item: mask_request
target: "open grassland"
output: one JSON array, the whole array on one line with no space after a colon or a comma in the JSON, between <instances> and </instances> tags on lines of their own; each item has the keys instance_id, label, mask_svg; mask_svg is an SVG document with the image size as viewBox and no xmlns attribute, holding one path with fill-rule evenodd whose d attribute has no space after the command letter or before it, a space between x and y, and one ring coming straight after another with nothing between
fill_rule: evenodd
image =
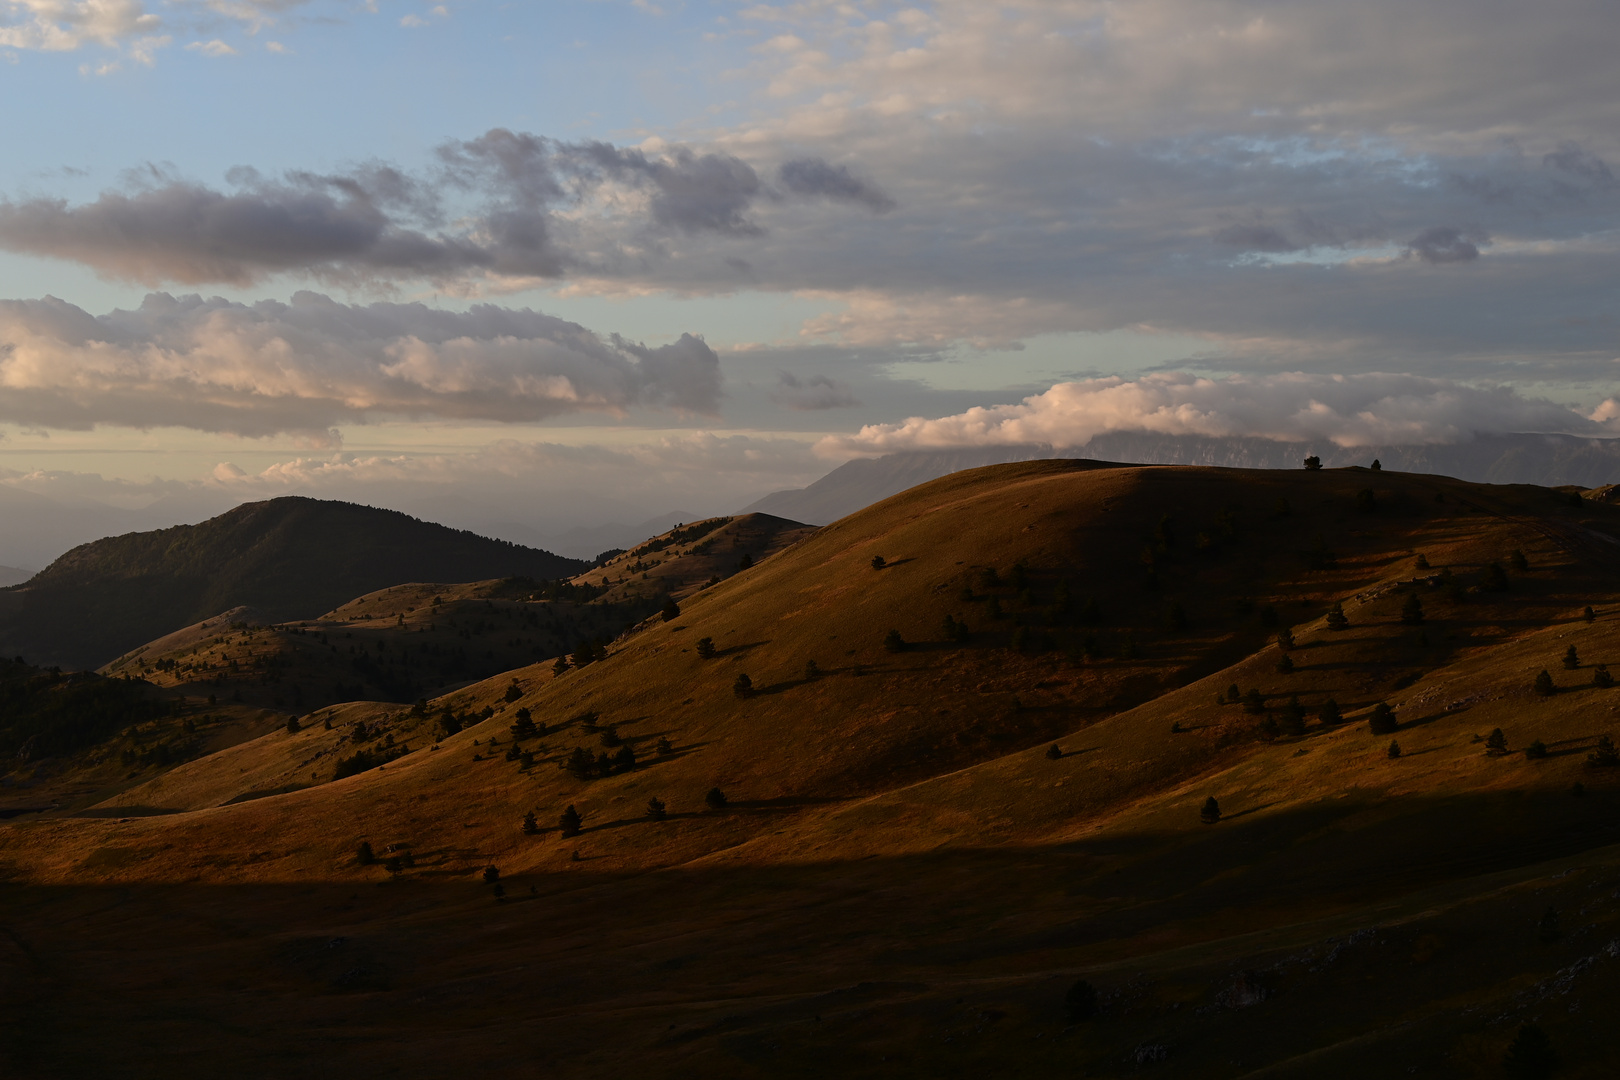
<instances>
[{"instance_id":1,"label":"open grassland","mask_svg":"<svg viewBox=\"0 0 1620 1080\"><path fill-rule=\"evenodd\" d=\"M1619 729L1620 689L1600 684L1620 658L1620 511L1553 492L1357 470L1282 473L1039 462L958 473L864 510L695 593L580 667L537 662L458 689L417 709L371 701L339 705L170 769L106 801L96 817L26 816L0 827L0 950L7 1064L46 1075L445 1075L891 1076L1163 1075L1210 1076L1494 1075L1520 1023L1539 1022L1575 1076L1613 1076L1620 1060L1603 1020L1620 998L1620 767L1588 764ZM1082 976L1100 992L1100 1014L1074 1022L1063 995ZM380 766L339 778L341 761L387 747ZM576 836L558 827L568 806L583 818ZM1381 703L1394 730L1371 732ZM1212 795L1223 819L1199 820ZM100 1039L75 1037L92 1016Z\"/></svg>"}]
</instances>

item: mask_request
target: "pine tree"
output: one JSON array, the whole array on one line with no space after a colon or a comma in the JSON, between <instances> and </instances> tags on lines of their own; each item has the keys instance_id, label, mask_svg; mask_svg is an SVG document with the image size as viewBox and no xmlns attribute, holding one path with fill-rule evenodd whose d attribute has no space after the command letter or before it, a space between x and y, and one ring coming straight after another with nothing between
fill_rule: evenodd
<instances>
[{"instance_id":1,"label":"pine tree","mask_svg":"<svg viewBox=\"0 0 1620 1080\"><path fill-rule=\"evenodd\" d=\"M1554 1050L1549 1039L1539 1026L1528 1023L1523 1025L1503 1056L1503 1069L1514 1080L1541 1080L1552 1075L1560 1065L1560 1058Z\"/></svg>"},{"instance_id":2,"label":"pine tree","mask_svg":"<svg viewBox=\"0 0 1620 1080\"><path fill-rule=\"evenodd\" d=\"M695 646L695 650L698 656L703 659L711 659L717 655L717 650L712 637L705 636L699 639Z\"/></svg>"},{"instance_id":3,"label":"pine tree","mask_svg":"<svg viewBox=\"0 0 1620 1080\"><path fill-rule=\"evenodd\" d=\"M891 629L886 635L883 642L884 649L892 653L897 653L906 649L906 643L899 631L896 629Z\"/></svg>"},{"instance_id":4,"label":"pine tree","mask_svg":"<svg viewBox=\"0 0 1620 1080\"><path fill-rule=\"evenodd\" d=\"M728 804L728 800L726 796L718 786L712 788L705 796L705 803L712 810L720 810L725 808Z\"/></svg>"},{"instance_id":5,"label":"pine tree","mask_svg":"<svg viewBox=\"0 0 1620 1080\"><path fill-rule=\"evenodd\" d=\"M666 737L660 737L655 746L655 750L660 757L666 757L671 756L674 752L674 747L670 740Z\"/></svg>"},{"instance_id":6,"label":"pine tree","mask_svg":"<svg viewBox=\"0 0 1620 1080\"><path fill-rule=\"evenodd\" d=\"M1517 572L1526 572L1530 568L1526 557L1522 550L1518 549L1513 549L1509 555L1509 564Z\"/></svg>"},{"instance_id":7,"label":"pine tree","mask_svg":"<svg viewBox=\"0 0 1620 1080\"><path fill-rule=\"evenodd\" d=\"M522 819L521 830L525 835L533 835L539 833L539 828L534 812L529 810Z\"/></svg>"},{"instance_id":8,"label":"pine tree","mask_svg":"<svg viewBox=\"0 0 1620 1080\"><path fill-rule=\"evenodd\" d=\"M1400 757L1402 752L1397 740L1392 740L1387 751L1387 757L1392 760Z\"/></svg>"},{"instance_id":9,"label":"pine tree","mask_svg":"<svg viewBox=\"0 0 1620 1080\"><path fill-rule=\"evenodd\" d=\"M1065 996L1065 1008L1071 1022L1079 1023L1089 1019L1098 1013L1098 996L1094 987L1087 980L1079 980L1070 988Z\"/></svg>"},{"instance_id":10,"label":"pine tree","mask_svg":"<svg viewBox=\"0 0 1620 1080\"><path fill-rule=\"evenodd\" d=\"M612 761L614 771L621 773L633 771L637 763L636 756L632 747L624 744L614 755Z\"/></svg>"},{"instance_id":11,"label":"pine tree","mask_svg":"<svg viewBox=\"0 0 1620 1080\"><path fill-rule=\"evenodd\" d=\"M1323 467L1319 456L1315 455L1304 457L1303 466L1307 471L1320 471Z\"/></svg>"},{"instance_id":12,"label":"pine tree","mask_svg":"<svg viewBox=\"0 0 1620 1080\"><path fill-rule=\"evenodd\" d=\"M1291 696L1289 703L1283 708L1280 724L1281 731L1285 734L1291 736L1299 736L1305 734L1306 718L1306 712L1300 704L1297 696Z\"/></svg>"},{"instance_id":13,"label":"pine tree","mask_svg":"<svg viewBox=\"0 0 1620 1080\"><path fill-rule=\"evenodd\" d=\"M1531 742L1524 750L1524 755L1526 759L1534 760L1545 759L1548 755L1548 750L1545 744L1538 739Z\"/></svg>"},{"instance_id":14,"label":"pine tree","mask_svg":"<svg viewBox=\"0 0 1620 1080\"><path fill-rule=\"evenodd\" d=\"M870 561L871 568L874 570L880 570L884 569L886 565L886 561L882 555L874 555Z\"/></svg>"},{"instance_id":15,"label":"pine tree","mask_svg":"<svg viewBox=\"0 0 1620 1080\"><path fill-rule=\"evenodd\" d=\"M1586 758L1586 766L1592 768L1599 768L1620 767L1620 752L1609 735L1605 734L1599 738L1594 748Z\"/></svg>"},{"instance_id":16,"label":"pine tree","mask_svg":"<svg viewBox=\"0 0 1620 1080\"><path fill-rule=\"evenodd\" d=\"M487 866L482 873L482 878L485 883L492 885L499 881L500 873L497 867L491 866Z\"/></svg>"},{"instance_id":17,"label":"pine tree","mask_svg":"<svg viewBox=\"0 0 1620 1080\"><path fill-rule=\"evenodd\" d=\"M1265 711L1265 696L1258 688L1252 688L1242 697L1245 711L1257 715Z\"/></svg>"},{"instance_id":18,"label":"pine tree","mask_svg":"<svg viewBox=\"0 0 1620 1080\"><path fill-rule=\"evenodd\" d=\"M1369 731L1375 735L1391 734L1398 730L1398 723L1393 709L1385 702L1380 702L1374 708L1369 719Z\"/></svg>"},{"instance_id":19,"label":"pine tree","mask_svg":"<svg viewBox=\"0 0 1620 1080\"><path fill-rule=\"evenodd\" d=\"M1225 701L1232 704L1236 704L1242 702L1242 692L1236 684L1231 684L1226 692Z\"/></svg>"},{"instance_id":20,"label":"pine tree","mask_svg":"<svg viewBox=\"0 0 1620 1080\"><path fill-rule=\"evenodd\" d=\"M1221 819L1221 811L1217 799L1213 796L1209 796L1202 806L1200 813L1200 820L1205 824L1211 824L1218 823Z\"/></svg>"},{"instance_id":21,"label":"pine tree","mask_svg":"<svg viewBox=\"0 0 1620 1080\"><path fill-rule=\"evenodd\" d=\"M1425 555L1420 552L1416 557L1414 567L1419 570L1425 570L1430 569L1430 565Z\"/></svg>"},{"instance_id":22,"label":"pine tree","mask_svg":"<svg viewBox=\"0 0 1620 1080\"><path fill-rule=\"evenodd\" d=\"M1296 643L1294 635L1291 628L1285 627L1277 632L1276 639L1280 649L1285 652L1290 651L1296 647Z\"/></svg>"},{"instance_id":23,"label":"pine tree","mask_svg":"<svg viewBox=\"0 0 1620 1080\"><path fill-rule=\"evenodd\" d=\"M1501 564L1493 562L1487 566L1482 583L1482 588L1487 591L1494 592L1500 592L1507 591L1510 586L1509 580Z\"/></svg>"},{"instance_id":24,"label":"pine tree","mask_svg":"<svg viewBox=\"0 0 1620 1080\"><path fill-rule=\"evenodd\" d=\"M576 809L571 803L559 817L560 834L565 838L575 837L581 833L583 825L583 818Z\"/></svg>"},{"instance_id":25,"label":"pine tree","mask_svg":"<svg viewBox=\"0 0 1620 1080\"><path fill-rule=\"evenodd\" d=\"M576 747L566 760L565 769L577 780L589 780L594 772L594 759L591 753L583 748Z\"/></svg>"},{"instance_id":26,"label":"pine tree","mask_svg":"<svg viewBox=\"0 0 1620 1080\"><path fill-rule=\"evenodd\" d=\"M1053 744L1046 752L1046 757L1050 760L1060 760L1063 756L1063 751L1057 744Z\"/></svg>"},{"instance_id":27,"label":"pine tree","mask_svg":"<svg viewBox=\"0 0 1620 1080\"><path fill-rule=\"evenodd\" d=\"M552 669L553 677L559 677L568 671L570 667L567 658L560 656L555 659Z\"/></svg>"},{"instance_id":28,"label":"pine tree","mask_svg":"<svg viewBox=\"0 0 1620 1080\"><path fill-rule=\"evenodd\" d=\"M1401 616L1402 623L1409 625L1414 625L1422 623L1424 619L1424 612L1419 596L1415 593L1409 593L1402 609Z\"/></svg>"},{"instance_id":29,"label":"pine tree","mask_svg":"<svg viewBox=\"0 0 1620 1080\"><path fill-rule=\"evenodd\" d=\"M672 596L666 600L660 611L660 616L664 622L669 622L679 617L681 613L681 609Z\"/></svg>"},{"instance_id":30,"label":"pine tree","mask_svg":"<svg viewBox=\"0 0 1620 1080\"><path fill-rule=\"evenodd\" d=\"M1544 669L1538 673L1534 682L1534 689L1537 694L1543 696L1551 696L1556 693L1556 687L1548 671Z\"/></svg>"},{"instance_id":31,"label":"pine tree","mask_svg":"<svg viewBox=\"0 0 1620 1080\"><path fill-rule=\"evenodd\" d=\"M1501 728L1494 728L1486 740L1486 753L1491 756L1500 756L1506 754L1508 750L1505 735Z\"/></svg>"},{"instance_id":32,"label":"pine tree","mask_svg":"<svg viewBox=\"0 0 1620 1080\"><path fill-rule=\"evenodd\" d=\"M803 677L804 681L811 682L818 680L822 673L816 661L812 659L806 662Z\"/></svg>"},{"instance_id":33,"label":"pine tree","mask_svg":"<svg viewBox=\"0 0 1620 1080\"><path fill-rule=\"evenodd\" d=\"M1593 679L1593 687L1606 688L1614 686L1614 680L1606 665L1601 663L1594 666Z\"/></svg>"},{"instance_id":34,"label":"pine tree","mask_svg":"<svg viewBox=\"0 0 1620 1080\"><path fill-rule=\"evenodd\" d=\"M1370 465L1371 471L1381 471L1382 467L1381 462L1376 457Z\"/></svg>"},{"instance_id":35,"label":"pine tree","mask_svg":"<svg viewBox=\"0 0 1620 1080\"><path fill-rule=\"evenodd\" d=\"M667 816L666 804L660 799L656 797L651 797L648 802L646 810L647 817L654 821L664 821Z\"/></svg>"},{"instance_id":36,"label":"pine tree","mask_svg":"<svg viewBox=\"0 0 1620 1080\"><path fill-rule=\"evenodd\" d=\"M1285 675L1293 673L1295 669L1295 664L1288 654L1284 653L1279 659L1276 665L1277 672Z\"/></svg>"},{"instance_id":37,"label":"pine tree","mask_svg":"<svg viewBox=\"0 0 1620 1080\"><path fill-rule=\"evenodd\" d=\"M372 865L376 860L372 847L368 841L361 841L357 848L356 854L357 862L361 865Z\"/></svg>"},{"instance_id":38,"label":"pine tree","mask_svg":"<svg viewBox=\"0 0 1620 1080\"><path fill-rule=\"evenodd\" d=\"M1572 644L1568 646L1562 661L1564 669L1569 670L1576 670L1580 668L1581 664L1576 646Z\"/></svg>"},{"instance_id":39,"label":"pine tree","mask_svg":"<svg viewBox=\"0 0 1620 1080\"><path fill-rule=\"evenodd\" d=\"M1589 624L1595 622L1595 610L1589 605L1583 608L1583 618Z\"/></svg>"},{"instance_id":40,"label":"pine tree","mask_svg":"<svg viewBox=\"0 0 1620 1080\"><path fill-rule=\"evenodd\" d=\"M1321 705L1319 712L1319 718L1324 726L1335 726L1342 722L1342 715L1339 707L1334 699L1330 698Z\"/></svg>"},{"instance_id":41,"label":"pine tree","mask_svg":"<svg viewBox=\"0 0 1620 1080\"><path fill-rule=\"evenodd\" d=\"M1342 602L1336 601L1326 617L1326 624L1330 630L1339 631L1346 629L1349 625L1349 621L1343 610Z\"/></svg>"},{"instance_id":42,"label":"pine tree","mask_svg":"<svg viewBox=\"0 0 1620 1080\"><path fill-rule=\"evenodd\" d=\"M754 693L753 680L745 673L739 673L733 684L734 695L741 699L749 698Z\"/></svg>"}]
</instances>

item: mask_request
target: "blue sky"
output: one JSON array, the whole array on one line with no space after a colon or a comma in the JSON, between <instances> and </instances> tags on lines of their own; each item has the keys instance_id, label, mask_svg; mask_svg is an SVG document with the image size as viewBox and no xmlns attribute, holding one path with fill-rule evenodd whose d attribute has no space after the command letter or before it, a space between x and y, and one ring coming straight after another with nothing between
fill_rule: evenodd
<instances>
[{"instance_id":1,"label":"blue sky","mask_svg":"<svg viewBox=\"0 0 1620 1080\"><path fill-rule=\"evenodd\" d=\"M1617 336L1620 78L1606 51L1620 16L1601 0L1555 0L1535 8L1491 0L1289 0L1009 0L732 2L227 0L0 0L0 401L0 483L65 500L172 501L184 514L288 492L366 499L480 522L517 504L535 530L665 510L725 511L766 490L805 483L850 456L904 449L1037 441L1076 446L1107 430L1332 438L1343 444L1454 440L1482 430L1613 431Z\"/></svg>"}]
</instances>

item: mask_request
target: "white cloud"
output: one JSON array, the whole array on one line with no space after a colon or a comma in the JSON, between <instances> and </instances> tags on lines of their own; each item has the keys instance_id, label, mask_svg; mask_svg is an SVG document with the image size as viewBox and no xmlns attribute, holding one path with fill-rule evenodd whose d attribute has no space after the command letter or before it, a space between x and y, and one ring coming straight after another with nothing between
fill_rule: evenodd
<instances>
[{"instance_id":1,"label":"white cloud","mask_svg":"<svg viewBox=\"0 0 1620 1080\"><path fill-rule=\"evenodd\" d=\"M529 310L477 306L465 313L434 310L417 304L344 305L319 294L300 293L288 304L267 301L252 305L153 293L138 310L118 310L98 318L60 300L0 301L0 420L80 430L100 424L144 428L170 426L254 436L293 432L313 443L334 442L333 425L391 417L527 422L577 411L620 414L633 407L668 408L688 415L716 410L720 379L718 358L700 338L684 335L673 344L649 348Z\"/></svg>"},{"instance_id":2,"label":"white cloud","mask_svg":"<svg viewBox=\"0 0 1620 1080\"><path fill-rule=\"evenodd\" d=\"M1123 431L1171 436L1256 437L1281 441L1327 440L1341 447L1457 443L1477 433L1531 431L1598 433L1598 421L1610 418L1601 409L1594 419L1546 400L1526 399L1509 388L1481 389L1448 381L1401 374L1323 375L1296 372L1256 377L1203 378L1187 374L1154 374L1131 380L1114 377L1059 384L1016 405L985 407L938 419L912 418L900 423L866 426L853 436L829 436L817 444L817 452L828 457L867 456L906 450L1005 445L1047 445L1062 449L1081 448L1098 435Z\"/></svg>"},{"instance_id":3,"label":"white cloud","mask_svg":"<svg viewBox=\"0 0 1620 1080\"><path fill-rule=\"evenodd\" d=\"M205 42L191 42L184 47L189 51L195 51L210 57L220 57L237 55L237 50L218 38Z\"/></svg>"},{"instance_id":4,"label":"white cloud","mask_svg":"<svg viewBox=\"0 0 1620 1080\"><path fill-rule=\"evenodd\" d=\"M399 25L406 28L419 28L429 26L428 20L414 13L403 16L399 21Z\"/></svg>"}]
</instances>

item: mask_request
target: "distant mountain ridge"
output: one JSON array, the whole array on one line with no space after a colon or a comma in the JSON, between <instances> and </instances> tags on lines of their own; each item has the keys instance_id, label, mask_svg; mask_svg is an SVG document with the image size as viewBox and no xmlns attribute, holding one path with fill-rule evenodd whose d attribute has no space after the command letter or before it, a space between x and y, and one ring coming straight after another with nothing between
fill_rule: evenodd
<instances>
[{"instance_id":1,"label":"distant mountain ridge","mask_svg":"<svg viewBox=\"0 0 1620 1080\"><path fill-rule=\"evenodd\" d=\"M1446 475L1473 482L1594 488L1620 480L1620 440L1533 433L1478 435L1468 442L1442 445L1401 445L1343 448L1326 441L1288 443L1259 438L1215 438L1114 433L1095 437L1084 448L1057 450L1049 446L1002 446L948 450L911 451L846 462L806 488L774 492L744 508L743 512L763 512L814 524L826 524L924 482L965 469L1003 463L1060 458L1080 458L1144 464L1176 464L1236 468L1294 469L1308 456L1317 455L1328 468L1370 464L1375 459L1390 470Z\"/></svg>"},{"instance_id":2,"label":"distant mountain ridge","mask_svg":"<svg viewBox=\"0 0 1620 1080\"><path fill-rule=\"evenodd\" d=\"M272 621L313 618L361 594L409 581L464 582L514 576L548 579L575 576L588 563L422 521L398 512L345 503L291 496L244 505L199 524L106 538L74 548L22 585L0 591L0 655L22 655L36 663L91 669L163 634L238 606L254 607Z\"/></svg>"}]
</instances>

